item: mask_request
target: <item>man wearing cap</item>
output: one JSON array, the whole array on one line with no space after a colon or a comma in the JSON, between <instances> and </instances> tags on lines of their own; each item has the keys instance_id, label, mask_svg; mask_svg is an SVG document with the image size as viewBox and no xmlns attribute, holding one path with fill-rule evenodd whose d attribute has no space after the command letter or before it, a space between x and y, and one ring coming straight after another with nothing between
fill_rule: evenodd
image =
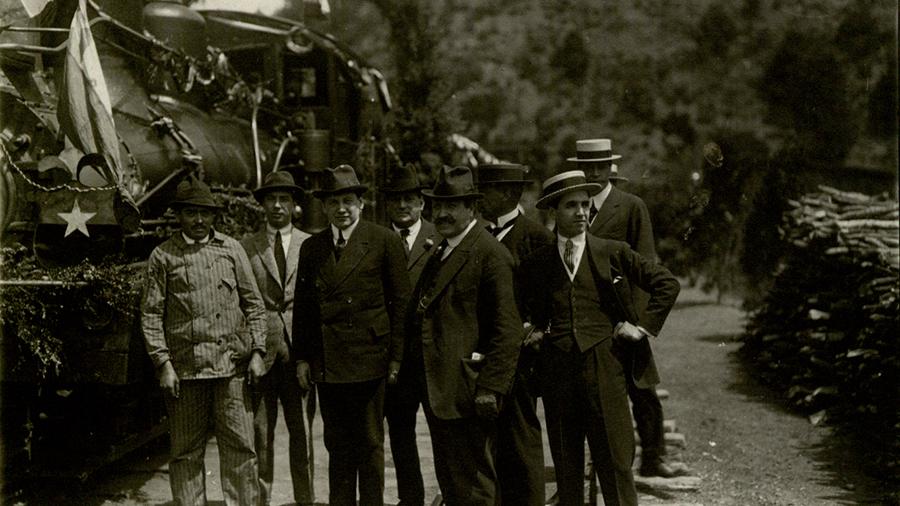
<instances>
[{"instance_id":1,"label":"man wearing cap","mask_svg":"<svg viewBox=\"0 0 900 506\"><path fill-rule=\"evenodd\" d=\"M307 429L304 418L304 400L309 408L308 421L315 415L315 396L313 391L301 389L291 359L293 304L296 280L297 261L301 245L310 235L294 227L292 221L295 206L302 196L303 189L295 185L292 175L285 171L276 171L267 175L261 187L253 192L265 211L266 226L242 241L265 305L267 314L266 353L264 364L265 373L253 392L254 424L255 441L259 464L260 505L266 506L270 503L274 472L274 439L280 398L289 435L288 454L295 502L305 504L313 502L311 445L307 444Z\"/></svg>"},{"instance_id":2,"label":"man wearing cap","mask_svg":"<svg viewBox=\"0 0 900 506\"><path fill-rule=\"evenodd\" d=\"M311 381L316 383L322 412L325 446L329 453L329 503L333 505L356 505L358 484L360 505L382 505L384 484L383 411L386 379L389 384L396 383L403 352L403 315L410 291L406 269L406 257L400 236L386 228L360 219L366 186L359 182L353 168L347 164L326 171L323 188L313 193L321 201L330 226L306 240L300 249L294 305L293 337L298 379L302 388L309 388Z\"/></svg>"},{"instance_id":3,"label":"man wearing cap","mask_svg":"<svg viewBox=\"0 0 900 506\"><path fill-rule=\"evenodd\" d=\"M536 351L530 347L522 347L513 389L505 401L498 423L497 454L497 469L502 501L507 504L543 506L545 499L543 447L541 425L536 412L537 389L530 386L531 373L535 365ZM513 266L516 271L523 260L540 247L554 243L555 237L546 227L524 215L519 205L523 190L529 182L526 178L527 167L513 164L490 164L478 166L478 189L485 195L480 205L482 217L487 223L486 229L504 245L513 257ZM520 313L524 313L522 288L516 283L516 297Z\"/></svg>"},{"instance_id":4,"label":"man wearing cap","mask_svg":"<svg viewBox=\"0 0 900 506\"><path fill-rule=\"evenodd\" d=\"M509 254L475 219L475 203L482 195L476 191L471 171L466 167L443 167L433 189L421 192L431 200L434 224L442 240L432 251L414 290L407 317L407 336L411 341L406 365L415 375L425 396L423 403L431 435L437 479L445 503L451 505L494 505L497 500L496 468L493 455L497 428L496 423L503 399L511 388L522 339L522 325L516 308L512 279L512 260Z\"/></svg>"},{"instance_id":5,"label":"man wearing cap","mask_svg":"<svg viewBox=\"0 0 900 506\"><path fill-rule=\"evenodd\" d=\"M637 500L631 468L634 456L634 437L628 405L624 362L629 356L627 349L658 334L678 294L680 284L665 268L631 250L626 243L597 238L587 233L591 197L601 190L600 184L588 182L582 171L568 171L546 179L537 207L551 210L557 226L557 243L540 249L523 263L521 274L529 317L541 342L541 371L548 437L555 468L560 505L584 505L584 440L586 436L606 506L633 505ZM631 297L632 285L640 286L650 294L649 304L640 318Z\"/></svg>"},{"instance_id":6,"label":"man wearing cap","mask_svg":"<svg viewBox=\"0 0 900 506\"><path fill-rule=\"evenodd\" d=\"M635 251L645 258L656 261L656 256L651 222L646 204L639 197L623 191L610 184L612 162L622 157L617 154L612 154L611 139L588 139L576 141L577 157L568 159L584 171L589 181L601 185L602 189L591 201L589 233L598 237L626 242ZM633 349L635 363L648 364L641 376L630 370L628 390L632 405L632 409L642 447L640 474L646 476L674 477L689 474L689 470L682 465L669 464L665 460L665 447L662 405L656 393L656 386L660 381L649 342L644 341ZM647 304L647 294L636 287L634 297L639 315Z\"/></svg>"},{"instance_id":7,"label":"man wearing cap","mask_svg":"<svg viewBox=\"0 0 900 506\"><path fill-rule=\"evenodd\" d=\"M405 360L399 371L397 383L387 387L385 402L385 414L388 424L391 451L396 472L400 505L423 505L425 500L424 481L421 471L415 431L417 413L424 393L417 391L418 384L410 374ZM415 286L427 259L427 253L439 240L433 224L421 217L424 202L419 181L415 169L410 165L400 165L390 171L385 185L381 188L391 229L401 237L407 252L406 267L411 286ZM404 357L408 356L409 339L404 342Z\"/></svg>"},{"instance_id":8,"label":"man wearing cap","mask_svg":"<svg viewBox=\"0 0 900 506\"><path fill-rule=\"evenodd\" d=\"M147 349L163 389L168 413L171 443L170 481L175 504L206 504L204 452L210 435L216 435L220 454L222 488L226 505L256 505L258 500L257 463L253 440L253 418L245 374L249 382L256 382L264 372L266 313L246 253L237 241L214 230L212 224L218 207L207 185L192 176L178 185L175 198L170 204L181 227L180 231L153 250L148 261L147 279L141 306L141 325Z\"/></svg>"}]
</instances>

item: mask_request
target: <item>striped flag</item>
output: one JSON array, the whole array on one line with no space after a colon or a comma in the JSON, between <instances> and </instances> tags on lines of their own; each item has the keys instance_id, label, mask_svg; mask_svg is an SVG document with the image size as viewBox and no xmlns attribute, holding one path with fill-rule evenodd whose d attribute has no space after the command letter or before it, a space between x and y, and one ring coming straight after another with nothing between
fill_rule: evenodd
<instances>
[{"instance_id":1,"label":"striped flag","mask_svg":"<svg viewBox=\"0 0 900 506\"><path fill-rule=\"evenodd\" d=\"M68 44L65 61L65 72L64 76L65 90L60 94L57 114L61 129L73 144L84 153L100 153L107 159L112 170L107 169L103 175L110 184L118 184L121 167L119 156L119 143L113 119L111 104L99 57L87 17L86 0L79 0L79 5L74 14L70 27Z\"/></svg>"}]
</instances>

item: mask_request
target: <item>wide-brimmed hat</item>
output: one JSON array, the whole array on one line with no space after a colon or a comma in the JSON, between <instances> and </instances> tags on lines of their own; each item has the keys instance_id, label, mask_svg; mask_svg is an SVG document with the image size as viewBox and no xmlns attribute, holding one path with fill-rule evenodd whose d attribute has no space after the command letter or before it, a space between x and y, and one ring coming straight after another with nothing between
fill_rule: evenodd
<instances>
[{"instance_id":1,"label":"wide-brimmed hat","mask_svg":"<svg viewBox=\"0 0 900 506\"><path fill-rule=\"evenodd\" d=\"M535 204L537 208L544 209L550 208L552 203L565 194L575 191L587 191L590 196L597 195L604 187L597 183L588 182L584 172L580 170L574 170L557 174L545 180L542 187L542 194Z\"/></svg>"},{"instance_id":2,"label":"wide-brimmed hat","mask_svg":"<svg viewBox=\"0 0 900 506\"><path fill-rule=\"evenodd\" d=\"M611 139L585 139L576 141L576 157L567 158L568 161L575 162L596 162L616 160L621 158L621 155L616 155L612 154Z\"/></svg>"},{"instance_id":3,"label":"wide-brimmed hat","mask_svg":"<svg viewBox=\"0 0 900 506\"><path fill-rule=\"evenodd\" d=\"M479 166L477 170L478 184L519 184L523 185L529 183L525 176L529 170L527 166L516 164L485 164Z\"/></svg>"},{"instance_id":4,"label":"wide-brimmed hat","mask_svg":"<svg viewBox=\"0 0 900 506\"><path fill-rule=\"evenodd\" d=\"M476 190L471 170L465 166L460 166L454 167L444 166L439 172L438 178L432 190L422 190L423 195L430 198L439 200L460 199L479 199L484 196Z\"/></svg>"},{"instance_id":5,"label":"wide-brimmed hat","mask_svg":"<svg viewBox=\"0 0 900 506\"><path fill-rule=\"evenodd\" d=\"M283 191L293 194L295 201L303 196L304 192L303 188L295 184L292 174L283 170L277 170L266 175L262 185L253 192L256 199L261 202L267 193L275 191Z\"/></svg>"},{"instance_id":6,"label":"wide-brimmed hat","mask_svg":"<svg viewBox=\"0 0 900 506\"><path fill-rule=\"evenodd\" d=\"M313 193L316 198L323 199L335 194L352 192L361 195L367 191L368 186L360 183L353 167L345 163L334 168L326 168L325 175L322 188L314 191Z\"/></svg>"},{"instance_id":7,"label":"wide-brimmed hat","mask_svg":"<svg viewBox=\"0 0 900 506\"><path fill-rule=\"evenodd\" d=\"M401 164L393 164L387 172L385 184L380 189L381 192L388 194L395 194L413 192L418 192L424 188L421 184L414 166L411 164Z\"/></svg>"},{"instance_id":8,"label":"wide-brimmed hat","mask_svg":"<svg viewBox=\"0 0 900 506\"><path fill-rule=\"evenodd\" d=\"M624 176L620 176L618 171L618 167L616 164L612 164L610 172L608 179L611 180L625 182L629 182L629 178Z\"/></svg>"},{"instance_id":9,"label":"wide-brimmed hat","mask_svg":"<svg viewBox=\"0 0 900 506\"><path fill-rule=\"evenodd\" d=\"M187 207L192 206L218 209L222 207L216 202L208 185L193 176L189 176L178 184L174 198L169 205L173 208Z\"/></svg>"}]
</instances>

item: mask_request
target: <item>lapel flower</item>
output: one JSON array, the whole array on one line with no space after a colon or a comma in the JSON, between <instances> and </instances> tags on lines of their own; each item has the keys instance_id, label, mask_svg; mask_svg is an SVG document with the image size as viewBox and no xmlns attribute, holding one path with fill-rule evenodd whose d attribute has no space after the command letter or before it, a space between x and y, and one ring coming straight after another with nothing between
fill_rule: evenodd
<instances>
[{"instance_id":1,"label":"lapel flower","mask_svg":"<svg viewBox=\"0 0 900 506\"><path fill-rule=\"evenodd\" d=\"M434 245L434 241L430 238L426 238L425 243L424 241L423 247L425 251L429 251Z\"/></svg>"}]
</instances>

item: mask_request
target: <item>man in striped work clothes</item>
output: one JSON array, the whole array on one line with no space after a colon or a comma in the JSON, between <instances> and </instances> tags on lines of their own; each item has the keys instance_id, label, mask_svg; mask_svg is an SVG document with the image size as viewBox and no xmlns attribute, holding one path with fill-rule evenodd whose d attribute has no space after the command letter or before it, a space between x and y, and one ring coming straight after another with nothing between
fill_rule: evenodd
<instances>
[{"instance_id":1,"label":"man in striped work clothes","mask_svg":"<svg viewBox=\"0 0 900 506\"><path fill-rule=\"evenodd\" d=\"M255 383L264 371L266 317L265 308L246 253L237 241L214 230L212 222L219 207L206 184L192 177L178 184L175 200L171 204L182 230L155 249L149 258L146 285L141 307L141 324L146 346L163 389L169 418L171 445L171 486L174 500L177 505L206 505L204 452L207 440L214 433L219 447L222 488L226 505L256 505L259 495L257 462L253 437L253 417L246 379Z\"/></svg>"}]
</instances>

